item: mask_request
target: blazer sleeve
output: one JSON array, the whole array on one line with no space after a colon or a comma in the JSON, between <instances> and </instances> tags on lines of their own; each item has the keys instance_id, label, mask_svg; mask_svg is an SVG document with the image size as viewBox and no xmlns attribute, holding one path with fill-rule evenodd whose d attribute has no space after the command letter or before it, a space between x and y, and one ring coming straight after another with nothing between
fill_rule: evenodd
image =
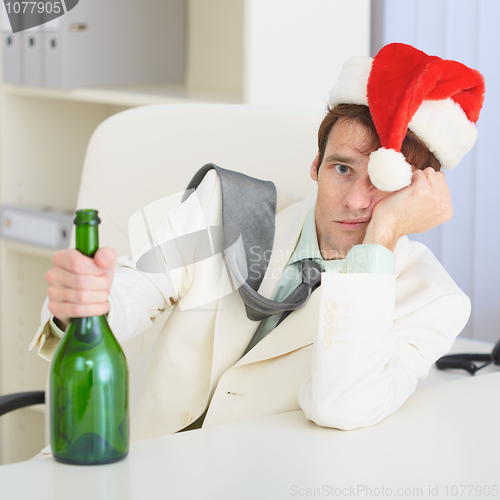
<instances>
[{"instance_id":1,"label":"blazer sleeve","mask_svg":"<svg viewBox=\"0 0 500 500\"><path fill-rule=\"evenodd\" d=\"M307 418L322 426L348 430L375 424L398 409L415 390L418 379L426 377L432 364L441 356L447 353L469 318L471 308L469 299L458 287L430 251L419 243L411 242L411 249L406 263L398 276L383 274L355 274L328 272L323 274L318 329L314 344L311 375L302 384L299 394L299 402Z\"/></svg>"},{"instance_id":2,"label":"blazer sleeve","mask_svg":"<svg viewBox=\"0 0 500 500\"><path fill-rule=\"evenodd\" d=\"M110 306L108 321L118 341L122 343L148 330L153 324L155 319L165 312L186 295L195 279L194 265L179 266L175 269L164 269L160 272L143 272L137 268L138 256L118 258L109 298ZM189 234L200 235L210 226L222 226L220 183L216 171L211 169L206 175L194 194L181 204L174 207L165 214L153 214L148 223L148 229L155 238L172 239ZM39 355L46 359L50 360L62 334L55 324L47 306L47 298L41 312L41 325L37 331L29 349L37 349ZM196 238L189 240L191 248L196 248L197 243ZM157 228L150 226L153 220L161 221ZM130 234L131 241L135 238L135 234Z\"/></svg>"}]
</instances>

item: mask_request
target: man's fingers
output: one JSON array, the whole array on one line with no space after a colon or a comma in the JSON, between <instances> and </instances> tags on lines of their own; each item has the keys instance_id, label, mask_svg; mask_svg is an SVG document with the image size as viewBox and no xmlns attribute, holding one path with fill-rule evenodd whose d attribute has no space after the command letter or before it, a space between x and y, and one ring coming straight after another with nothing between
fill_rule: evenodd
<instances>
[{"instance_id":1,"label":"man's fingers","mask_svg":"<svg viewBox=\"0 0 500 500\"><path fill-rule=\"evenodd\" d=\"M103 269L99 268L94 262L94 259L84 255L75 249L68 250L64 250L55 252L52 258L52 262L54 266L76 274L82 274L99 275L103 274Z\"/></svg>"},{"instance_id":2,"label":"man's fingers","mask_svg":"<svg viewBox=\"0 0 500 500\"><path fill-rule=\"evenodd\" d=\"M109 290L99 291L80 290L67 288L49 287L48 290L48 296L51 301L62 302L67 302L77 304L94 304L106 302L109 295Z\"/></svg>"},{"instance_id":3,"label":"man's fingers","mask_svg":"<svg viewBox=\"0 0 500 500\"><path fill-rule=\"evenodd\" d=\"M75 304L67 302L50 301L48 306L49 310L54 317L62 319L65 321L69 318L87 317L103 315L109 313L109 303L87 304Z\"/></svg>"},{"instance_id":4,"label":"man's fingers","mask_svg":"<svg viewBox=\"0 0 500 500\"><path fill-rule=\"evenodd\" d=\"M414 170L412 176L412 184L382 199L375 207L373 211L371 223L375 221L379 229L385 225L386 230L398 237L413 233L421 233L445 222L452 217L453 209L448 187L444 174L434 171L431 167L423 170Z\"/></svg>"},{"instance_id":5,"label":"man's fingers","mask_svg":"<svg viewBox=\"0 0 500 500\"><path fill-rule=\"evenodd\" d=\"M46 279L49 285L48 290L49 301L48 306L51 313L56 317L65 321L69 318L94 316L106 314L109 310L109 305L107 301L113 277L116 255L112 248L104 248L97 251L94 258L90 258L75 249L59 251L54 254L52 259L54 267L46 273Z\"/></svg>"},{"instance_id":6,"label":"man's fingers","mask_svg":"<svg viewBox=\"0 0 500 500\"><path fill-rule=\"evenodd\" d=\"M438 171L440 172L436 172L436 181L441 191L444 196L450 197L450 193L448 184L447 184L444 172Z\"/></svg>"},{"instance_id":7,"label":"man's fingers","mask_svg":"<svg viewBox=\"0 0 500 500\"><path fill-rule=\"evenodd\" d=\"M423 170L423 172L426 178L430 185L434 187L438 184L439 180L437 173L433 168L429 167L427 167L427 168Z\"/></svg>"},{"instance_id":8,"label":"man's fingers","mask_svg":"<svg viewBox=\"0 0 500 500\"><path fill-rule=\"evenodd\" d=\"M412 185L419 185L422 183L426 183L427 181L428 183L426 174L422 170L418 169L414 169L416 170L413 170L412 179Z\"/></svg>"},{"instance_id":9,"label":"man's fingers","mask_svg":"<svg viewBox=\"0 0 500 500\"><path fill-rule=\"evenodd\" d=\"M446 182L445 175L442 171L435 172L432 168L428 167L423 172L428 182L435 194L441 198L443 203L447 201L445 200L450 197L449 188Z\"/></svg>"},{"instance_id":10,"label":"man's fingers","mask_svg":"<svg viewBox=\"0 0 500 500\"><path fill-rule=\"evenodd\" d=\"M448 192L448 187L446 181L444 172L436 172L432 167L428 167L423 170L416 169L413 173L412 185L416 187L423 187L428 184L432 190L438 190L442 193Z\"/></svg>"},{"instance_id":11,"label":"man's fingers","mask_svg":"<svg viewBox=\"0 0 500 500\"><path fill-rule=\"evenodd\" d=\"M440 171L435 171L432 167L428 167L422 171L431 186L441 186L439 187L447 186L444 172Z\"/></svg>"},{"instance_id":12,"label":"man's fingers","mask_svg":"<svg viewBox=\"0 0 500 500\"><path fill-rule=\"evenodd\" d=\"M109 290L110 286L110 279L107 275L102 273L98 276L90 274L76 274L61 268L51 268L45 275L46 280L50 286L78 290L101 291Z\"/></svg>"}]
</instances>

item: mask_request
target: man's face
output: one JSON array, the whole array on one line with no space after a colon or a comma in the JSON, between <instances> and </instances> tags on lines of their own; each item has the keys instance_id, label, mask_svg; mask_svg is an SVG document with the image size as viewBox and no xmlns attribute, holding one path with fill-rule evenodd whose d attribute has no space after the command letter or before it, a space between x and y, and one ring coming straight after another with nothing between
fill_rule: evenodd
<instances>
[{"instance_id":1,"label":"man's face","mask_svg":"<svg viewBox=\"0 0 500 500\"><path fill-rule=\"evenodd\" d=\"M318 171L317 168L318 156L313 163L310 174L313 180L318 181L318 192L315 213L316 226L319 246L323 257L327 260L344 258L352 247L363 242L366 230L376 204L391 193L378 190L372 184L367 172L369 154L374 150L369 147L370 141L369 133L363 125L349 120L339 120L334 125L329 134L323 160Z\"/></svg>"}]
</instances>

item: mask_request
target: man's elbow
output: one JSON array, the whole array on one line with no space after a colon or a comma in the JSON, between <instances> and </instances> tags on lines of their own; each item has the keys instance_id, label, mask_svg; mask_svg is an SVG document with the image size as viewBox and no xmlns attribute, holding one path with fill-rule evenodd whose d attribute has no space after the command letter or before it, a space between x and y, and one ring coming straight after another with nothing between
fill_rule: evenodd
<instances>
[{"instance_id":1,"label":"man's elbow","mask_svg":"<svg viewBox=\"0 0 500 500\"><path fill-rule=\"evenodd\" d=\"M392 398L388 394L386 397L375 401L371 401L367 398L363 397L359 398L353 397L347 398L337 397L330 400L326 399L314 401L306 397L301 405L304 412L305 417L321 427L333 428L341 430L352 430L373 425L379 422L390 413L391 404Z\"/></svg>"}]
</instances>

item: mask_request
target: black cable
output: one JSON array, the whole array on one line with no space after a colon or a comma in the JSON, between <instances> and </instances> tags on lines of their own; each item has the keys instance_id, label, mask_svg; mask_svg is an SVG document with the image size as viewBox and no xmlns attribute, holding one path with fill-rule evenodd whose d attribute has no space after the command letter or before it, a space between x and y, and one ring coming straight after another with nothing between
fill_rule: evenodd
<instances>
[{"instance_id":1,"label":"black cable","mask_svg":"<svg viewBox=\"0 0 500 500\"><path fill-rule=\"evenodd\" d=\"M436 361L437 368L442 370L447 369L462 369L468 371L472 376L480 369L492 363L493 361L491 354L459 353L461 354L454 354L443 356ZM478 367L473 361L482 362L484 363Z\"/></svg>"}]
</instances>

